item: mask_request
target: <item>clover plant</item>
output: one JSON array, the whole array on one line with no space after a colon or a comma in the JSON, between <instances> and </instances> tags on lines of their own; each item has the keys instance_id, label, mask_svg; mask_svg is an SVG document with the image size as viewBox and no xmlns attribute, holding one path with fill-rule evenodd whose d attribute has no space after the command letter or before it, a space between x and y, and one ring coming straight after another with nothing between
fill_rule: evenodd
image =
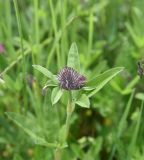
<instances>
[{"instance_id":1,"label":"clover plant","mask_svg":"<svg viewBox=\"0 0 144 160\"><path fill-rule=\"evenodd\" d=\"M118 67L110 69L96 76L95 77L95 73L93 73L93 78L85 77L87 76L82 73L82 70L80 64L78 50L76 44L77 43L72 43L68 55L67 64L62 68L55 74L52 73L52 72L45 68L39 65L33 65L34 68L44 74L47 78L48 79L43 89L45 89L49 87L52 87L51 97L51 101L52 105L54 105L59 102L64 92L67 92L69 96L68 95L66 110L66 114L65 123L61 126L60 133L60 137L58 141L53 143L47 142L47 140L41 137L40 137L29 128L23 123L26 122L25 117L14 113L8 112L7 113L8 117L11 119L20 127L33 139L34 139L36 144L48 147L50 147L54 148L55 152L54 153L55 160L60 160L61 158L61 154L62 150L66 147L68 147L67 141L67 137L68 137L71 119L72 114L77 106L80 106L85 108L89 108L90 106L90 98L93 96L101 89L113 78L119 73L123 70L123 67ZM59 107L61 106L56 106Z\"/></svg>"}]
</instances>

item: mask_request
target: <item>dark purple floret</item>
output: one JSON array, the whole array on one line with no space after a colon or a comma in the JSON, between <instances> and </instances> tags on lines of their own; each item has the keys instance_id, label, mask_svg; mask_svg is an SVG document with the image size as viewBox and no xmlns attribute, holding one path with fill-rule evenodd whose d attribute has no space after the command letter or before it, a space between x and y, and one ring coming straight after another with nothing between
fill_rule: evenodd
<instances>
[{"instance_id":1,"label":"dark purple floret","mask_svg":"<svg viewBox=\"0 0 144 160\"><path fill-rule=\"evenodd\" d=\"M60 84L60 87L66 90L76 90L80 89L84 86L86 82L86 78L82 75L81 75L76 71L72 68L70 67L64 67L58 74L57 76Z\"/></svg>"}]
</instances>

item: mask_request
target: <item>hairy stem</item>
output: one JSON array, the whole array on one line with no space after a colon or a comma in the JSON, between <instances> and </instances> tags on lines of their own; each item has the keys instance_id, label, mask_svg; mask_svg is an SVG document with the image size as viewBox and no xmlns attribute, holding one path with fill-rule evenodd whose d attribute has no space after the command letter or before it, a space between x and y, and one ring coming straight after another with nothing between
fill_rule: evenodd
<instances>
[{"instance_id":1,"label":"hairy stem","mask_svg":"<svg viewBox=\"0 0 144 160\"><path fill-rule=\"evenodd\" d=\"M72 97L71 97L68 103L67 107L67 111L66 124L65 123L66 127L66 140L69 132L70 123L71 117L71 116L74 110L75 106L72 100Z\"/></svg>"},{"instance_id":2,"label":"hairy stem","mask_svg":"<svg viewBox=\"0 0 144 160\"><path fill-rule=\"evenodd\" d=\"M65 129L65 137L64 142L68 141L67 140L67 139L69 132L70 124L71 116L74 110L75 106L74 102L73 101L72 94L70 91L69 98L69 99L66 112L66 116ZM57 147L54 154L55 160L61 160L61 156L62 148L58 147Z\"/></svg>"},{"instance_id":3,"label":"hairy stem","mask_svg":"<svg viewBox=\"0 0 144 160\"><path fill-rule=\"evenodd\" d=\"M54 160L61 160L61 149L60 148L56 148L55 152L54 153Z\"/></svg>"}]
</instances>

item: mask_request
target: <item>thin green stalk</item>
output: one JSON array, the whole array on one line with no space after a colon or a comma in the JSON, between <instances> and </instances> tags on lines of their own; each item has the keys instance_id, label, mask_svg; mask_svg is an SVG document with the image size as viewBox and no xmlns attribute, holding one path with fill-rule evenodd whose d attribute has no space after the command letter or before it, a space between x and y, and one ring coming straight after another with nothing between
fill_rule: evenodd
<instances>
[{"instance_id":1,"label":"thin green stalk","mask_svg":"<svg viewBox=\"0 0 144 160\"><path fill-rule=\"evenodd\" d=\"M29 36L29 39L31 51L32 63L35 64L36 64L36 60L35 59L33 46L32 38L33 37Z\"/></svg>"},{"instance_id":2,"label":"thin green stalk","mask_svg":"<svg viewBox=\"0 0 144 160\"><path fill-rule=\"evenodd\" d=\"M71 116L74 110L75 106L75 105L72 99L72 94L70 94L70 99L67 106L67 114L66 121L65 126L66 124L66 140L69 132L70 123L71 117Z\"/></svg>"},{"instance_id":3,"label":"thin green stalk","mask_svg":"<svg viewBox=\"0 0 144 160\"><path fill-rule=\"evenodd\" d=\"M37 56L39 52L39 43L40 39L39 32L39 22L38 9L39 0L34 0L34 24L35 30L34 28L35 33L34 31L35 39L35 41L37 49L38 50L35 50Z\"/></svg>"},{"instance_id":4,"label":"thin green stalk","mask_svg":"<svg viewBox=\"0 0 144 160\"><path fill-rule=\"evenodd\" d=\"M21 24L20 13L19 12L17 0L13 0L14 4L15 11L16 15L17 22L18 30L20 38L21 53L22 57L22 66L23 78L23 82L25 88L26 86L25 78L26 76L26 68L25 63L26 65L25 60L24 52L23 39L22 28ZM25 113L27 111L27 107L25 101L24 102L23 107L25 110L24 109ZM25 90L24 88L23 93Z\"/></svg>"},{"instance_id":5,"label":"thin green stalk","mask_svg":"<svg viewBox=\"0 0 144 160\"><path fill-rule=\"evenodd\" d=\"M54 42L52 46L52 48L48 56L47 61L46 68L49 68L50 64L52 61L52 59L54 55L54 53L56 49L58 44L61 37L62 32L61 34L60 30L55 38Z\"/></svg>"},{"instance_id":6,"label":"thin green stalk","mask_svg":"<svg viewBox=\"0 0 144 160\"><path fill-rule=\"evenodd\" d=\"M63 35L62 33L61 42L61 58L62 64L63 66L66 62L66 58L65 60L66 54L65 56L67 49L68 51L68 46L67 41L68 43L67 37L67 33L66 22L66 18L67 4L67 0L61 0L60 3L61 17L61 28Z\"/></svg>"},{"instance_id":7,"label":"thin green stalk","mask_svg":"<svg viewBox=\"0 0 144 160\"><path fill-rule=\"evenodd\" d=\"M17 64L19 63L19 61L23 59L23 56L21 55L20 54L17 58L17 59L10 63L10 65L3 70L0 74L0 76L4 76L3 75L7 73L5 72L7 72L13 67ZM43 41L44 42L40 44L41 47L45 47L47 45L51 42L51 39L47 39L49 40ZM24 51L24 56L26 56L32 52L31 48L29 48ZM18 55L20 52L20 50L18 50L17 53Z\"/></svg>"},{"instance_id":8,"label":"thin green stalk","mask_svg":"<svg viewBox=\"0 0 144 160\"><path fill-rule=\"evenodd\" d=\"M88 54L91 53L92 46L93 40L93 34L94 26L93 28L94 24L94 17L92 12L89 17L89 28L88 41Z\"/></svg>"},{"instance_id":9,"label":"thin green stalk","mask_svg":"<svg viewBox=\"0 0 144 160\"><path fill-rule=\"evenodd\" d=\"M135 90L132 91L134 92L132 92L128 102L125 110L120 121L118 126L118 130L116 136L115 142L112 148L111 154L110 155L109 160L112 160L115 154L116 150L116 146L118 139L120 139L121 136L123 132L126 121L127 118L131 107L132 101L134 96Z\"/></svg>"},{"instance_id":10,"label":"thin green stalk","mask_svg":"<svg viewBox=\"0 0 144 160\"><path fill-rule=\"evenodd\" d=\"M25 77L25 58L24 53L23 40L22 29L21 25L21 21L19 12L18 7L17 0L13 0L15 9L16 16L18 28L18 30L20 38L21 53L22 55L22 61L23 73Z\"/></svg>"},{"instance_id":11,"label":"thin green stalk","mask_svg":"<svg viewBox=\"0 0 144 160\"><path fill-rule=\"evenodd\" d=\"M138 136L140 128L141 121L142 117L143 106L144 102L142 100L142 102L139 112L137 120L136 125L134 129L131 141L129 145L128 150L127 158L128 160L132 159L132 157L136 148L136 143Z\"/></svg>"},{"instance_id":12,"label":"thin green stalk","mask_svg":"<svg viewBox=\"0 0 144 160\"><path fill-rule=\"evenodd\" d=\"M21 55L19 55L15 61L11 62L9 66L4 69L3 72L0 73L0 76L2 76L7 72L14 66L22 59L23 59L23 56ZM31 50L29 49L28 49L24 52L24 56L28 55L29 54ZM19 49L18 52L19 54Z\"/></svg>"},{"instance_id":13,"label":"thin green stalk","mask_svg":"<svg viewBox=\"0 0 144 160\"><path fill-rule=\"evenodd\" d=\"M70 92L69 97L68 106L67 104L66 118L65 127L65 131L64 136L65 134L64 145L66 143L69 132L71 117L75 107L75 105L73 101L72 94L72 92ZM55 160L61 160L61 156L62 148L58 146L56 149L54 154Z\"/></svg>"},{"instance_id":14,"label":"thin green stalk","mask_svg":"<svg viewBox=\"0 0 144 160\"><path fill-rule=\"evenodd\" d=\"M49 3L52 16L52 23L54 30L55 39L57 39L58 32L57 27L57 23L55 22L57 22L55 13L53 4L52 0L49 0ZM58 65L58 69L60 69L62 65L61 64L60 51L59 43L57 43L56 48L57 59Z\"/></svg>"},{"instance_id":15,"label":"thin green stalk","mask_svg":"<svg viewBox=\"0 0 144 160\"><path fill-rule=\"evenodd\" d=\"M5 3L5 9L6 13L5 11L6 19L6 23L7 25L6 26L8 34L7 34L9 39L12 39L12 29L11 25L12 27L11 21L11 17L12 19L11 14L11 5L10 1L8 1L6 0Z\"/></svg>"},{"instance_id":16,"label":"thin green stalk","mask_svg":"<svg viewBox=\"0 0 144 160\"><path fill-rule=\"evenodd\" d=\"M8 52L6 52L10 55L8 56L14 57L15 54L14 53L13 43L11 42L13 42L12 27L12 21L11 6L11 2L8 0L6 0L4 4L5 4L4 10L5 12L5 17L4 15L5 22L3 26L3 30L6 36L8 43L5 45L9 46L6 48L8 48ZM2 22L4 22L3 19Z\"/></svg>"}]
</instances>

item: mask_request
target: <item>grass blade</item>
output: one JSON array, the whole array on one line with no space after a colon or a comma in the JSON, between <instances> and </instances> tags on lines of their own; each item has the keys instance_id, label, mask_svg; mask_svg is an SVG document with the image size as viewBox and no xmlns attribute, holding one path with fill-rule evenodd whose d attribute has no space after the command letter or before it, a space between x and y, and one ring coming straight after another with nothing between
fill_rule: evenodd
<instances>
[{"instance_id":1,"label":"grass blade","mask_svg":"<svg viewBox=\"0 0 144 160\"><path fill-rule=\"evenodd\" d=\"M8 117L10 119L17 125L27 133L32 139L36 144L49 147L56 147L56 144L52 143L48 143L44 138L40 137L33 131L32 130L33 126L30 125L30 123L27 118L19 114L14 113L10 112L6 112L6 114Z\"/></svg>"},{"instance_id":2,"label":"grass blade","mask_svg":"<svg viewBox=\"0 0 144 160\"><path fill-rule=\"evenodd\" d=\"M139 133L141 119L143 108L144 103L142 100L141 106L138 117L136 125L132 136L132 139L128 148L128 157L129 155L128 159L132 158L132 156L135 150L137 137L138 137L138 131Z\"/></svg>"},{"instance_id":3,"label":"grass blade","mask_svg":"<svg viewBox=\"0 0 144 160\"><path fill-rule=\"evenodd\" d=\"M118 130L116 136L116 141L120 138L122 134L125 127L126 121L127 118L131 107L132 102L134 95L135 90L134 89L131 95L127 105L125 109L124 114L123 114L119 124L118 126ZM112 159L115 153L116 149L116 145L115 144L117 143L115 143L112 149L112 150L109 160L113 160Z\"/></svg>"}]
</instances>

